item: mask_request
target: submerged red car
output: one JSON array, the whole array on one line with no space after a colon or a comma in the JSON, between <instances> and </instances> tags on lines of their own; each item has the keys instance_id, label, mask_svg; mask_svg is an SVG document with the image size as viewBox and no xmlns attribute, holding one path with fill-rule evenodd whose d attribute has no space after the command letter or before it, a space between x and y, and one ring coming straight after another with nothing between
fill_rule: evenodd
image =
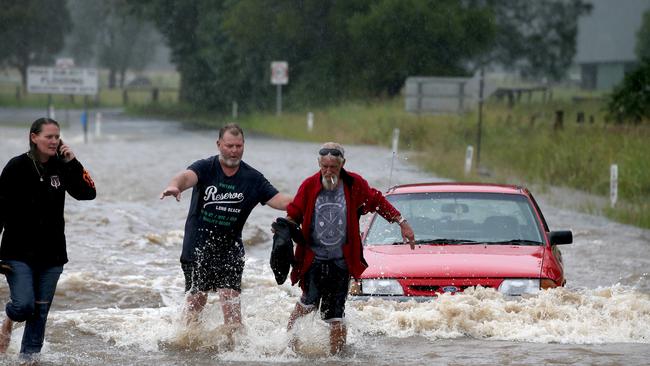
<instances>
[{"instance_id":1,"label":"submerged red car","mask_svg":"<svg viewBox=\"0 0 650 366\"><path fill-rule=\"evenodd\" d=\"M404 216L413 228L417 244L415 250L402 243L399 227L386 221L378 214L373 216L363 236L365 258L369 265L360 279L353 280L350 287L350 299L379 297L397 300L429 300L438 294L462 292L469 287L479 286L493 288L508 296L531 295L543 289L563 286L565 282L561 252L556 245L572 243L572 231L550 231L536 201L527 189L519 186L471 183L429 183L396 186L388 191L386 197Z\"/></svg>"}]
</instances>

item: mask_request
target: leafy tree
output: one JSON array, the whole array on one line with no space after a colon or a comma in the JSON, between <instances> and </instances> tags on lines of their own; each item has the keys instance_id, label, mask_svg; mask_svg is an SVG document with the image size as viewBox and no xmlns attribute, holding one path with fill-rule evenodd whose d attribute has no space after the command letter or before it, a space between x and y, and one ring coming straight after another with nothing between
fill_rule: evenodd
<instances>
[{"instance_id":1,"label":"leafy tree","mask_svg":"<svg viewBox=\"0 0 650 366\"><path fill-rule=\"evenodd\" d=\"M290 99L307 104L329 102L350 96L393 95L398 92L406 76L417 74L447 74L466 71L466 66L471 59L488 48L493 34L490 10L484 7L472 8L467 1L438 2L432 1L359 0L351 2L314 0L268 0L261 7L258 0L222 1L193 0L181 2L159 0L131 1L136 9L153 19L167 40L181 75L181 99L195 105L217 110L228 108L232 100L237 100L242 107L263 108L272 105L274 89L269 82L271 60L287 60L290 67L290 84L285 88Z\"/></svg>"},{"instance_id":2,"label":"leafy tree","mask_svg":"<svg viewBox=\"0 0 650 366\"><path fill-rule=\"evenodd\" d=\"M232 65L239 68L240 90L246 95L251 95L252 108L259 108L272 103L275 90L269 83L270 74L269 65L272 60L288 60L290 71L290 83L286 87L289 98L306 104L337 99L348 94L349 76L350 71L346 63L351 56L350 49L355 46L350 43L345 21L354 10L365 6L363 1L351 2L339 2L312 0L299 1L293 0L274 0L268 7L260 8L256 0L242 0L228 8L224 16L223 30L230 38L231 50L235 58L243 61ZM259 29L270 30L263 32Z\"/></svg>"},{"instance_id":3,"label":"leafy tree","mask_svg":"<svg viewBox=\"0 0 650 366\"><path fill-rule=\"evenodd\" d=\"M156 33L152 24L131 14L131 8L125 0L68 0L74 25L73 30L67 40L67 48L79 64L97 64L109 70L109 88L114 88L118 83L118 75L120 87L124 84L126 71L130 69L141 70L151 61L157 42Z\"/></svg>"},{"instance_id":4,"label":"leafy tree","mask_svg":"<svg viewBox=\"0 0 650 366\"><path fill-rule=\"evenodd\" d=\"M450 2L407 0L384 0L374 3L366 12L353 15L348 21L351 40L355 46L353 54L355 61L353 71L357 81L367 86L368 90L376 94L385 93L392 96L398 93L407 77L416 75L459 76L468 74L467 63L491 48L495 30L492 21L492 14L485 8L464 5L460 2Z\"/></svg>"},{"instance_id":5,"label":"leafy tree","mask_svg":"<svg viewBox=\"0 0 650 366\"><path fill-rule=\"evenodd\" d=\"M27 82L27 68L31 65L39 64L43 65L52 64L56 53L64 47L64 35L71 29L69 14L65 5L65 0L2 0L0 4L0 38L2 45L0 49L0 65L17 68L20 73L23 87L25 90Z\"/></svg>"},{"instance_id":6,"label":"leafy tree","mask_svg":"<svg viewBox=\"0 0 650 366\"><path fill-rule=\"evenodd\" d=\"M510 67L520 69L524 76L532 78L548 77L555 80L559 80L565 76L566 70L570 67L576 52L577 21L580 15L589 14L592 5L583 0L542 0L532 1L510 0L491 0L490 5L494 10L496 23L498 27L496 45L491 59Z\"/></svg>"},{"instance_id":7,"label":"leafy tree","mask_svg":"<svg viewBox=\"0 0 650 366\"><path fill-rule=\"evenodd\" d=\"M171 53L171 60L176 66L180 74L180 84L179 99L198 108L213 109L223 108L225 104L213 104L213 92L220 92L221 90L215 82L215 75L206 61L204 55L207 50L216 45L209 40L221 36L218 19L210 19L205 14L214 14L216 10L221 9L223 1L197 0L171 1L163 0L127 0L133 14L152 20L165 39ZM209 36L214 33L214 37Z\"/></svg>"},{"instance_id":8,"label":"leafy tree","mask_svg":"<svg viewBox=\"0 0 650 366\"><path fill-rule=\"evenodd\" d=\"M609 98L608 107L608 111L609 117L619 122L623 122L627 120L639 123L644 119L650 119L650 83L650 59L644 59L640 66L636 70L625 75L624 79L620 85L616 87Z\"/></svg>"},{"instance_id":9,"label":"leafy tree","mask_svg":"<svg viewBox=\"0 0 650 366\"><path fill-rule=\"evenodd\" d=\"M635 51L637 56L639 60L650 59L650 10L646 10L643 15L641 27L637 33L637 39Z\"/></svg>"}]
</instances>

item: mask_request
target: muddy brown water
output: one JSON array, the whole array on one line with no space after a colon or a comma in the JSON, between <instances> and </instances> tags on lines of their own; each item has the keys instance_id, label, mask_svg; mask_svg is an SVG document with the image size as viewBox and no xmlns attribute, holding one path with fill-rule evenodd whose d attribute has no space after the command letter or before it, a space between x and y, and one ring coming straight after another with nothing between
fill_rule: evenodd
<instances>
[{"instance_id":1,"label":"muddy brown water","mask_svg":"<svg viewBox=\"0 0 650 366\"><path fill-rule=\"evenodd\" d=\"M277 287L267 262L271 243L270 223L282 213L266 207L256 207L243 232L248 249L242 296L245 333L238 338L234 349L226 349L220 309L212 296L198 326L187 330L179 319L183 298L183 277L178 263L190 193L186 191L180 203L157 198L171 176L194 161L216 153L216 131L191 131L176 123L128 118L115 111L104 111L101 135L95 136L94 124L89 127L89 141L85 145L80 125L72 121L62 128L63 137L94 177L99 193L95 202L76 202L68 196L65 214L70 263L65 266L50 315L41 365L214 365L297 364L336 365L363 364L388 365L447 364L451 365L536 364L646 365L650 357L650 232L556 205L574 198L572 192L556 190L536 194L551 229L572 229L575 243L562 247L566 267L567 287L516 301L506 300L492 291L479 289L457 296L444 296L427 303L349 302L346 311L349 328L348 344L343 354L335 357L327 356L327 326L316 317L307 317L296 325L303 344L297 353L288 349L285 325L300 290L287 284ZM258 169L281 191L293 194L302 180L315 171L318 144L285 141L247 134L244 160ZM384 190L391 184L442 180L415 168L399 154L390 175L392 153L386 149L366 146L347 146L347 168L365 176L374 187ZM0 166L27 148L27 125L0 124ZM0 364L15 364L23 327L16 327L7 355L0 358ZM0 118L30 121L36 118L33 112L0 111ZM5 282L0 285L0 298L4 302L9 297ZM76 122L79 112L71 112L69 119Z\"/></svg>"}]
</instances>

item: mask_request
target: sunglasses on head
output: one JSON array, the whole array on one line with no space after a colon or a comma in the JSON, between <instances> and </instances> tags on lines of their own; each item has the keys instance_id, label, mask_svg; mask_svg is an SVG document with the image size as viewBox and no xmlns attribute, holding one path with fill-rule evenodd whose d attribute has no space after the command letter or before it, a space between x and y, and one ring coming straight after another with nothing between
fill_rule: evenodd
<instances>
[{"instance_id":1,"label":"sunglasses on head","mask_svg":"<svg viewBox=\"0 0 650 366\"><path fill-rule=\"evenodd\" d=\"M337 149L333 148L323 148L319 150L319 155L323 156L330 155L337 157L342 157L343 155L341 151Z\"/></svg>"}]
</instances>

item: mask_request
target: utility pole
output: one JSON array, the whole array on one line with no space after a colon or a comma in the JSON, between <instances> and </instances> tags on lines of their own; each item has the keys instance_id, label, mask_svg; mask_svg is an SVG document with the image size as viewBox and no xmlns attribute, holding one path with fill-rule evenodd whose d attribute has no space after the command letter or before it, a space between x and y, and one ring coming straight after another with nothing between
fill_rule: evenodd
<instances>
[{"instance_id":1,"label":"utility pole","mask_svg":"<svg viewBox=\"0 0 650 366\"><path fill-rule=\"evenodd\" d=\"M480 155L481 149L482 127L482 120L484 96L483 97L484 91L484 67L482 66L480 71L479 88L478 113L478 123L477 142L476 163L476 167L477 171L480 171Z\"/></svg>"}]
</instances>

